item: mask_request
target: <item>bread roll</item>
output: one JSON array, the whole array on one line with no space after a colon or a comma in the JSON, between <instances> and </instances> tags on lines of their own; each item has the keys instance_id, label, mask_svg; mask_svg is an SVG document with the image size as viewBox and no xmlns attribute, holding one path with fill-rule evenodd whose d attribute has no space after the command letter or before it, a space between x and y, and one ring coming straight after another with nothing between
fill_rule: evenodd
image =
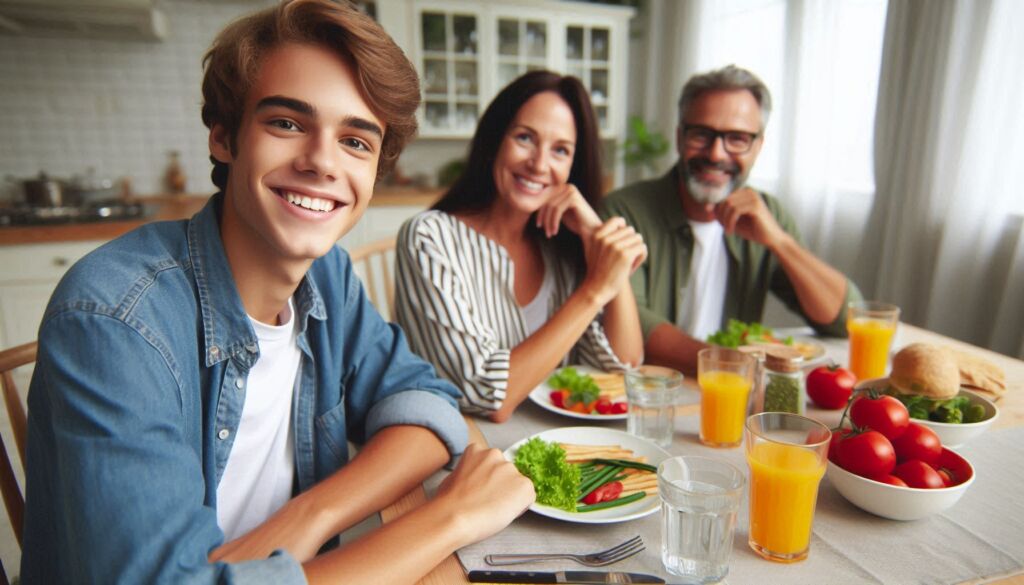
<instances>
[{"instance_id":1,"label":"bread roll","mask_svg":"<svg viewBox=\"0 0 1024 585\"><path fill-rule=\"evenodd\" d=\"M922 395L932 399L940 400L955 397L960 391L960 372L954 355L943 347L921 343L914 343L903 348L894 356L890 378L891 385L904 394Z\"/></svg>"}]
</instances>

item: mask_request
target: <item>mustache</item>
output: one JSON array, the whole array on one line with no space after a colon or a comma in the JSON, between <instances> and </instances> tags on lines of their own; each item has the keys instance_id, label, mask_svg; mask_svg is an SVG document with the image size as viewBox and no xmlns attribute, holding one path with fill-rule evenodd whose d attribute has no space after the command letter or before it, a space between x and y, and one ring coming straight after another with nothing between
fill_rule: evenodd
<instances>
[{"instance_id":1,"label":"mustache","mask_svg":"<svg viewBox=\"0 0 1024 585\"><path fill-rule=\"evenodd\" d=\"M735 175L739 173L739 168L737 164L728 161L719 163L712 162L709 158L697 157L687 161L686 166L688 171L692 173L705 169L718 170L726 172Z\"/></svg>"}]
</instances>

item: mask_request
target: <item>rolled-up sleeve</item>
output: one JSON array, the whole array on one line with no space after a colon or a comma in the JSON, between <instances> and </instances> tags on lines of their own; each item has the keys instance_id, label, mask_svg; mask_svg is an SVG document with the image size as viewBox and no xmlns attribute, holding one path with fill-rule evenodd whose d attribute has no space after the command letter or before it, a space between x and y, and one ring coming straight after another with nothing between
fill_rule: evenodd
<instances>
[{"instance_id":1,"label":"rolled-up sleeve","mask_svg":"<svg viewBox=\"0 0 1024 585\"><path fill-rule=\"evenodd\" d=\"M429 429L441 440L452 457L462 453L468 442L468 431L464 420L457 410L453 408L450 402L430 392L411 390L391 395L377 403L371 408L367 421L367 435L371 436L385 427L400 425L413 425Z\"/></svg>"}]
</instances>

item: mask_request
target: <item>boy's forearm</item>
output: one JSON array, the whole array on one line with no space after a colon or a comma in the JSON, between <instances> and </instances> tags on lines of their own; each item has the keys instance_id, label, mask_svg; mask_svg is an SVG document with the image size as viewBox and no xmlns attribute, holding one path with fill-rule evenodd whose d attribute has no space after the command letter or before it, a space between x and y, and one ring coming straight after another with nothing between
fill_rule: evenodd
<instances>
[{"instance_id":1,"label":"boy's forearm","mask_svg":"<svg viewBox=\"0 0 1024 585\"><path fill-rule=\"evenodd\" d=\"M319 548L331 538L393 502L419 484L449 461L450 455L439 438L426 428L414 426L389 426L375 434L350 463L309 490L296 497L267 521L249 533L215 550L210 559L232 562L266 557L276 549L286 549L301 562L312 559Z\"/></svg>"}]
</instances>

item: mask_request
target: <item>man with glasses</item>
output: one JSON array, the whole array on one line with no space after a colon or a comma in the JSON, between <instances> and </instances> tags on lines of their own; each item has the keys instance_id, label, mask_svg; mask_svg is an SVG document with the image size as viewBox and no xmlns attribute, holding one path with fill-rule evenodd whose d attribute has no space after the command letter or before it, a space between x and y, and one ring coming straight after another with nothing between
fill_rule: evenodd
<instances>
[{"instance_id":1,"label":"man with glasses","mask_svg":"<svg viewBox=\"0 0 1024 585\"><path fill-rule=\"evenodd\" d=\"M762 146L772 100L766 86L750 72L732 65L690 78L680 96L677 135L678 164L662 178L630 185L608 196L603 214L623 216L643 237L649 248L648 262L633 274L632 283L639 307L645 342L645 361L694 373L697 352L707 345L702 341L732 318L750 322L761 320L769 290L822 334L845 336L845 309L848 302L861 297L853 282L803 247L794 222L777 200L744 185Z\"/></svg>"}]
</instances>

